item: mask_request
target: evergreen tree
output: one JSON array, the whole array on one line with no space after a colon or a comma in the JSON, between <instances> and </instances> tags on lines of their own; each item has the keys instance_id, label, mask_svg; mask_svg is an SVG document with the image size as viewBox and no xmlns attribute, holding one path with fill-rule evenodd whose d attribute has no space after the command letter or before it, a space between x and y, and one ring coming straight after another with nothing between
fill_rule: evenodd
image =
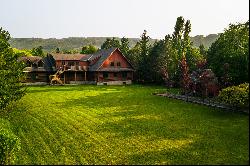
<instances>
[{"instance_id":1,"label":"evergreen tree","mask_svg":"<svg viewBox=\"0 0 250 166\"><path fill-rule=\"evenodd\" d=\"M138 66L138 76L140 81L143 82L151 82L152 80L151 73L152 69L152 65L153 61L150 58L149 52L151 48L151 44L150 46L149 41L150 37L147 35L147 31L145 29L143 33L141 36L141 38L139 42L138 41L140 49L140 54Z\"/></svg>"},{"instance_id":2,"label":"evergreen tree","mask_svg":"<svg viewBox=\"0 0 250 166\"><path fill-rule=\"evenodd\" d=\"M60 50L57 46L56 51L56 53L60 53Z\"/></svg>"},{"instance_id":3,"label":"evergreen tree","mask_svg":"<svg viewBox=\"0 0 250 166\"><path fill-rule=\"evenodd\" d=\"M121 40L120 51L121 49L121 51L125 56L128 55L130 47L129 46L129 42L128 38L123 37Z\"/></svg>"}]
</instances>

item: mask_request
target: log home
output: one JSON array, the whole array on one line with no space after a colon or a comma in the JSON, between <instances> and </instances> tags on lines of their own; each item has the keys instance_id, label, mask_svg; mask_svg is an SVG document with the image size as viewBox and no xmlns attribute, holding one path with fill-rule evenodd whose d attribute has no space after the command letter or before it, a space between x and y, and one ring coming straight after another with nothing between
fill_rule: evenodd
<instances>
[{"instance_id":1,"label":"log home","mask_svg":"<svg viewBox=\"0 0 250 166\"><path fill-rule=\"evenodd\" d=\"M37 57L36 64L41 63L40 70L43 70L43 76L38 74L40 72L37 70L32 70L29 72L29 67L25 68L24 72L28 72L29 74L27 78L26 82L32 82L41 81L48 82L48 77L51 73L60 70L64 71L60 75L61 81L65 84L87 84L108 85L127 84L131 84L133 79L133 75L134 69L131 64L118 48L109 48L111 49L100 50L96 53L92 54L50 54L44 58ZM36 75L37 77L31 80L29 75ZM29 61L24 61L29 65ZM30 57L26 57L22 59L28 58ZM36 57L31 57L34 59Z\"/></svg>"}]
</instances>

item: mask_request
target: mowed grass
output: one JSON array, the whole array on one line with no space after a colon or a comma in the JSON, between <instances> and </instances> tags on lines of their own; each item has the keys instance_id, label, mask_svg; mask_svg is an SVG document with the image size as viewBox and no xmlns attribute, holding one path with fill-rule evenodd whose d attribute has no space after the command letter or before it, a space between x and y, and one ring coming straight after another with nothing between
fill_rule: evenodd
<instances>
[{"instance_id":1,"label":"mowed grass","mask_svg":"<svg viewBox=\"0 0 250 166\"><path fill-rule=\"evenodd\" d=\"M181 101L152 95L153 92L165 91L164 87L135 85L129 86L57 86L29 87L28 92L18 104L19 108L1 116L10 122L13 131L21 140L22 146L17 159L16 164L248 164L249 160L249 126L248 128L249 119L248 115L228 112L188 103Z\"/></svg>"}]
</instances>

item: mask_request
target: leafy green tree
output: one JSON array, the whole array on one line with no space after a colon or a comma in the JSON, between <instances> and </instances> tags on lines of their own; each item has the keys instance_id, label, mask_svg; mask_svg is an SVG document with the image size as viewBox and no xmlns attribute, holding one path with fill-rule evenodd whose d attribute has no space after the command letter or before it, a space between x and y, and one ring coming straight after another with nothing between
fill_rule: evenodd
<instances>
[{"instance_id":1,"label":"leafy green tree","mask_svg":"<svg viewBox=\"0 0 250 166\"><path fill-rule=\"evenodd\" d=\"M167 86L171 86L171 79L172 81L176 73L177 63L176 65L177 53L175 49L174 50L172 39L170 35L166 35L164 40L157 41L154 45L150 53L152 58L154 58L154 62L155 62L153 65L154 71L158 73L159 74L155 74L156 77L162 76L161 77ZM157 80L161 80L158 78L154 79Z\"/></svg>"},{"instance_id":2,"label":"leafy green tree","mask_svg":"<svg viewBox=\"0 0 250 166\"><path fill-rule=\"evenodd\" d=\"M31 50L25 50L27 49L22 50L16 49L18 48L13 48L14 55L15 54L17 54L19 56L32 56Z\"/></svg>"},{"instance_id":3,"label":"leafy green tree","mask_svg":"<svg viewBox=\"0 0 250 166\"><path fill-rule=\"evenodd\" d=\"M186 59L184 52L182 57L181 64L182 77L181 81L182 93L184 93L186 95L189 91L191 80L189 73L189 68L187 63L186 60Z\"/></svg>"},{"instance_id":4,"label":"leafy green tree","mask_svg":"<svg viewBox=\"0 0 250 166\"><path fill-rule=\"evenodd\" d=\"M18 59L20 55L19 54L15 54L8 41L10 37L9 33L1 28L0 29L0 110L5 108L8 104L19 99L24 95L24 91L21 84L21 80L23 77L23 71L24 65L23 63L18 61Z\"/></svg>"},{"instance_id":5,"label":"leafy green tree","mask_svg":"<svg viewBox=\"0 0 250 166\"><path fill-rule=\"evenodd\" d=\"M224 69L223 66L228 63L228 73L230 78L231 76L232 80L232 84L235 85L249 81L249 21L245 22L246 23L230 24L229 26L211 46L208 51L207 60L210 67L219 78L223 77L224 73Z\"/></svg>"},{"instance_id":6,"label":"leafy green tree","mask_svg":"<svg viewBox=\"0 0 250 166\"><path fill-rule=\"evenodd\" d=\"M43 51L43 47L41 46L34 48L31 50L31 54L34 56L39 56L44 57L45 55Z\"/></svg>"},{"instance_id":7,"label":"leafy green tree","mask_svg":"<svg viewBox=\"0 0 250 166\"><path fill-rule=\"evenodd\" d=\"M196 63L203 59L203 56L200 54L199 49L195 48L194 48L189 35L191 31L191 25L190 20L188 20L185 22L184 18L181 16L177 18L176 24L174 30L175 28L175 30L172 36L173 48L175 51L172 51L174 54L172 55L176 68L175 66L176 71L173 78L175 82L179 82L179 80L181 77L181 69L180 64L181 66L181 60L184 53L185 55L187 64L188 64L190 70L195 70L196 68ZM175 54L176 51L177 54L177 57Z\"/></svg>"},{"instance_id":8,"label":"leafy green tree","mask_svg":"<svg viewBox=\"0 0 250 166\"><path fill-rule=\"evenodd\" d=\"M91 54L97 52L98 48L92 45L86 45L88 46L83 46L82 49L81 54Z\"/></svg>"},{"instance_id":9,"label":"leafy green tree","mask_svg":"<svg viewBox=\"0 0 250 166\"><path fill-rule=\"evenodd\" d=\"M102 43L101 49L108 49L114 47L119 48L120 47L120 43L118 39L117 41L117 39L113 37L112 39L108 38L107 37L106 41L104 41L103 45Z\"/></svg>"}]
</instances>

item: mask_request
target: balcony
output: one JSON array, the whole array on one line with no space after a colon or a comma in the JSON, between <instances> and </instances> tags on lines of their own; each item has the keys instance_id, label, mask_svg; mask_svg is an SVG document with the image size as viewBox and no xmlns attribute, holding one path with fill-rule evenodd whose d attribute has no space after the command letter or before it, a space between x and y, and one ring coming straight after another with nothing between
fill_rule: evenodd
<instances>
[{"instance_id":1,"label":"balcony","mask_svg":"<svg viewBox=\"0 0 250 166\"><path fill-rule=\"evenodd\" d=\"M65 68L66 72L67 70L70 71L87 71L88 69L88 67L86 66L70 66L66 65Z\"/></svg>"},{"instance_id":2,"label":"balcony","mask_svg":"<svg viewBox=\"0 0 250 166\"><path fill-rule=\"evenodd\" d=\"M29 72L40 71L46 71L44 67L25 67L23 71L25 72Z\"/></svg>"}]
</instances>

